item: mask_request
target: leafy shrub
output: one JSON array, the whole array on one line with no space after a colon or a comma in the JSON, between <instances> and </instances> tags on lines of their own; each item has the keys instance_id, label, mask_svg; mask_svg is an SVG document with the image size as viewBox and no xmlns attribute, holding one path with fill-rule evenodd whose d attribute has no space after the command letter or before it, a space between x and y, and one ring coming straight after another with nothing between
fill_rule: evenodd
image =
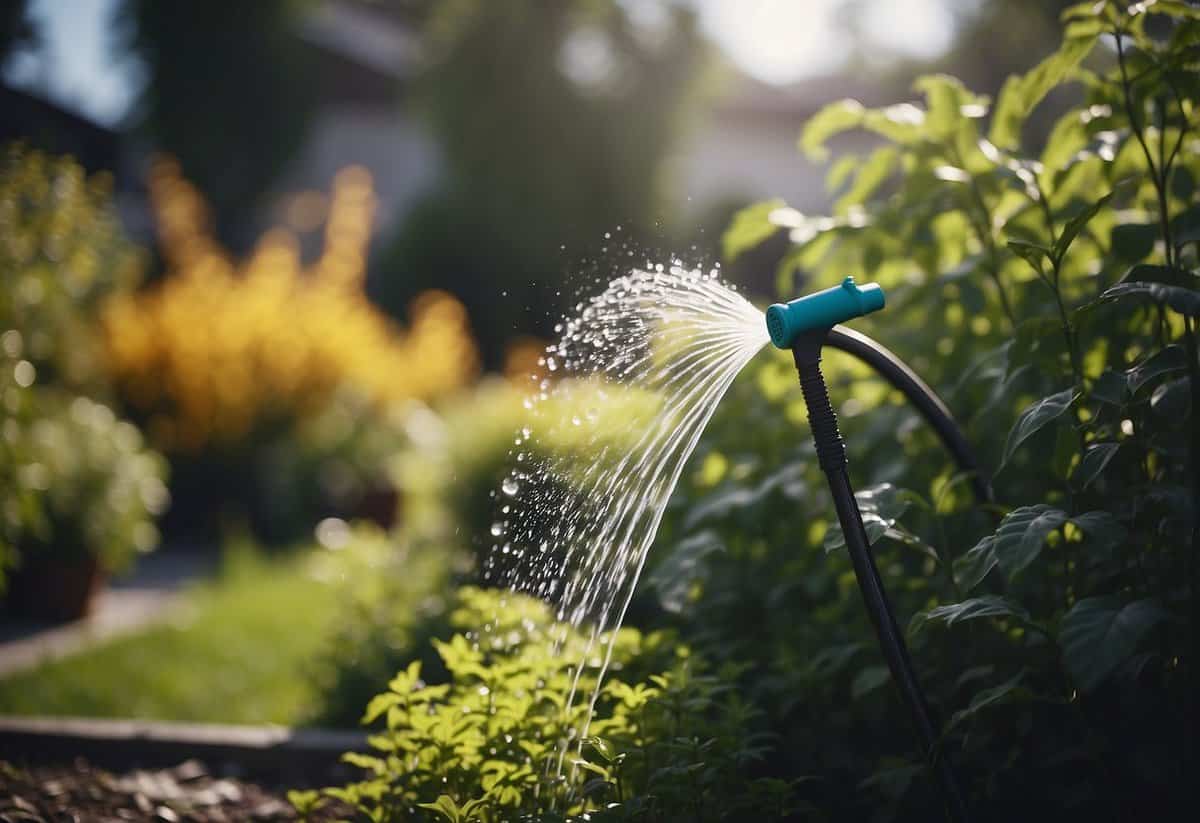
<instances>
[{"instance_id":1,"label":"leafy shrub","mask_svg":"<svg viewBox=\"0 0 1200 823\"><path fill-rule=\"evenodd\" d=\"M35 367L43 384L58 384L94 396L103 396L108 388L94 314L103 300L113 295L128 293L141 279L140 253L125 239L110 194L111 180L102 174L87 178L81 166L69 158L55 157L14 144L0 148L0 273L4 285L0 292L0 332L13 331L20 335L22 356Z\"/></svg>"},{"instance_id":2,"label":"leafy shrub","mask_svg":"<svg viewBox=\"0 0 1200 823\"><path fill-rule=\"evenodd\" d=\"M322 726L353 727L361 719L363 707L395 673L415 659L424 662L426 672L445 672L429 641L450 632L449 615L453 608L453 586L470 569L468 557L452 544L432 535L422 535L412 523L388 533L369 523L350 523L330 519L317 525L317 540L330 551L328 576L336 580L341 605L337 622L331 628L330 639L310 675L322 700L313 720Z\"/></svg>"},{"instance_id":3,"label":"leafy shrub","mask_svg":"<svg viewBox=\"0 0 1200 823\"><path fill-rule=\"evenodd\" d=\"M0 291L0 400L5 414L0 440L0 486L4 488L0 518L0 591L5 586L6 572L39 556L95 556L106 571L124 569L138 552L153 549L159 540L154 518L167 506L163 459L146 448L140 432L101 403L111 391L100 354L97 310L105 300L131 292L141 277L140 255L122 234L105 175L87 178L81 167L69 158L53 157L17 144L0 148L0 269L5 285Z\"/></svg>"},{"instance_id":4,"label":"leafy shrub","mask_svg":"<svg viewBox=\"0 0 1200 823\"><path fill-rule=\"evenodd\" d=\"M710 674L704 663L672 643L669 635L622 629L614 643L613 664L586 741L572 736L588 710L587 696L594 685L601 660L590 660L578 679L569 664L587 640L554 623L544 603L517 596L464 588L450 623L461 632L435 645L450 678L444 683L425 682L419 660L410 664L367 706L364 723L383 721L386 727L370 738L374 754L348 754L344 759L368 772L365 780L337 788L291 794L302 812L311 812L330 796L346 802L372 820L447 820L452 821L677 819L682 809L694 820L737 820L747 815L780 814L789 806L790 785L782 781L747 779L745 767L762 756L765 734L750 731L757 714L729 689L728 673ZM556 643L565 653L553 654Z\"/></svg>"},{"instance_id":5,"label":"leafy shrub","mask_svg":"<svg viewBox=\"0 0 1200 823\"><path fill-rule=\"evenodd\" d=\"M51 555L69 560L82 555L95 556L104 570L117 571L126 568L137 553L153 550L159 540L154 518L165 509L168 499L164 458L146 448L140 433L132 424L118 419L108 407L84 397L68 395L36 384L36 367L21 357L22 336L11 329L3 335L4 356L0 360L0 400L6 413L0 448L0 482L5 490L0 523L0 589L2 593L6 571L40 556Z\"/></svg>"},{"instance_id":6,"label":"leafy shrub","mask_svg":"<svg viewBox=\"0 0 1200 823\"><path fill-rule=\"evenodd\" d=\"M915 663L978 817L1005 820L1040 812L1070 819L1137 816L1190 806L1191 720L1196 716L1198 499L1197 372L1200 143L1195 136L1200 22L1194 8L1174 1L1121 6L1101 1L1067 10L1063 47L989 101L942 75L917 80L921 100L871 111L850 101L833 104L810 121L801 142L815 154L842 129L865 128L881 139L871 156L835 161L828 179L839 199L831 216L806 216L777 201L746 209L726 234L726 252L735 256L783 230L792 244L778 271L782 296L835 283L848 274L884 284L890 307L861 324L912 363L945 396L993 472L996 505L980 505L915 413L862 365L831 352L826 366L876 557L900 619L907 623ZM763 714L744 726L771 729L789 744L772 747L753 771L784 784L730 781L729 793L704 805L718 817L758 785L833 819L927 819L940 803L878 652L812 451L790 357L771 350L749 367L722 402L671 502L629 623L677 630L693 659L713 661L741 700ZM428 691L407 671L374 706L389 725L373 756L358 761L374 776L339 793L379 820L427 813L449 819L539 819L582 812L568 804L609 800L544 784L512 748L530 742L531 767L564 720L486 682L499 671L550 682L562 672L535 668L534 652L475 649L465 636L446 647L452 678ZM635 655L608 685L591 729L636 765L616 700L641 679ZM636 813L652 795L655 813L677 819L694 813L688 798L650 780L615 808L587 811L591 818ZM1059 85L1077 100L1035 154L1021 137L1025 118ZM504 741L475 709L512 700L532 726ZM721 741L672 775L728 775ZM548 813L526 806L529 784L572 798ZM581 758L604 771L594 789L616 782L604 743ZM712 714L686 711L683 724L712 722ZM524 604L488 611L519 621ZM505 756L493 767L479 741Z\"/></svg>"},{"instance_id":7,"label":"leafy shrub","mask_svg":"<svg viewBox=\"0 0 1200 823\"><path fill-rule=\"evenodd\" d=\"M310 267L301 264L297 239L282 229L269 232L246 262L236 265L210 235L204 203L173 162L162 160L154 168L150 186L169 272L164 280L139 294L119 297L105 305L104 322L110 366L125 399L145 421L149 436L175 459L179 498L197 509L216 492L218 508L232 501L249 501L251 522L264 537L279 541L299 536L323 514L355 515L372 493L388 485L385 456L404 443L403 419L406 408L456 390L473 378L477 359L462 306L443 292L426 292L412 303L412 325L404 332L368 301L362 289L373 200L369 175L357 167L342 171L335 182L322 253Z\"/></svg>"},{"instance_id":8,"label":"leafy shrub","mask_svg":"<svg viewBox=\"0 0 1200 823\"><path fill-rule=\"evenodd\" d=\"M882 139L869 157L837 159L828 176L837 201L833 215L813 218L774 200L741 212L725 236L726 254L736 255L782 229L792 242L778 272L782 297L794 297L797 273L814 289L852 275L884 284L890 307L866 326L943 391L994 473L997 508L974 506L962 477L939 456L937 442L879 381L831 355L829 371L877 556L900 618L907 620L916 663L978 810L1002 820L1027 812L1034 801L1067 815L1129 816L1189 802L1186 775L1196 770L1183 718L1195 717L1198 683L1196 614L1200 444L1197 438L1200 208L1196 196L1199 14L1186 3L1123 4L1085 3L1066 10L1064 45L1026 75L1010 79L994 104L944 75L918 79L922 101L869 110L852 101L835 102L809 121L800 142L815 157L842 130L865 129ZM781 775L816 774L803 796L838 817L863 815L922 820L937 804L864 618L819 473L800 428L803 410L787 358L775 353L754 364L723 404L697 456L701 467L679 493L660 536L650 580L696 649L710 658L752 660L744 688L786 738L820 741L820 746L782 750L771 763ZM1061 117L1043 148L1032 155L1021 139L1022 122L1050 91L1065 83L1082 90L1080 103Z\"/></svg>"},{"instance_id":9,"label":"leafy shrub","mask_svg":"<svg viewBox=\"0 0 1200 823\"><path fill-rule=\"evenodd\" d=\"M430 291L412 303L412 327L405 335L367 301L362 289L372 205L370 178L364 170L352 167L340 173L335 183L323 254L308 270L301 265L296 238L279 229L266 234L248 261L237 267L209 235L203 202L172 162L163 160L155 168L150 185L169 271L165 281L144 293L111 302L104 318L113 370L130 402L149 417L150 430L169 450L192 453L208 447L236 443L273 426L287 425L322 406L339 387L350 387L372 403L383 405L438 396L463 385L474 373L475 355L462 307L449 295Z\"/></svg>"}]
</instances>

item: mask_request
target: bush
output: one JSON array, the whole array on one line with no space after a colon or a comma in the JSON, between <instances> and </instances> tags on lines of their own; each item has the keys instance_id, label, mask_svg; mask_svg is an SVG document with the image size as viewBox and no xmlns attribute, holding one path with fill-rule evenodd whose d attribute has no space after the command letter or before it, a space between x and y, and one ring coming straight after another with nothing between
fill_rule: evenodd
<instances>
[{"instance_id":1,"label":"bush","mask_svg":"<svg viewBox=\"0 0 1200 823\"><path fill-rule=\"evenodd\" d=\"M578 681L568 661L582 659L586 639L555 624L543 603L522 597L464 588L450 623L461 632L435 646L449 676L446 682L425 682L419 660L409 664L367 708L364 723L384 722L386 727L370 738L374 755L348 754L344 759L368 772L364 780L338 788L291 794L301 812L311 813L327 798L341 799L372 820L673 820L685 809L693 820L741 820L746 815L779 814L788 807L791 787L785 781L749 780L744 767L762 757L764 734L751 731L757 714L729 689L728 672L715 673L664 634L622 629L614 643L613 665L590 727L594 735L579 743L577 735L601 661L592 658Z\"/></svg>"},{"instance_id":2,"label":"bush","mask_svg":"<svg viewBox=\"0 0 1200 823\"><path fill-rule=\"evenodd\" d=\"M488 379L440 404L438 410L423 408L409 412L403 428L407 441L387 462L392 481L403 491L404 524L387 536L355 531L354 545L362 567L347 574L345 617L319 674L327 698L321 722L337 724L354 723L361 714L361 708L394 671L417 656L424 663L426 672L444 670L427 642L450 631L447 619L452 604L443 594L487 567L488 551L495 539L490 530L498 515L494 494L511 467L515 434L526 421L522 390L504 380ZM586 386L579 386L566 407L559 403L546 416L567 419L601 403L629 402L615 396L601 402ZM561 453L580 447L581 430L571 427L539 438L537 446Z\"/></svg>"},{"instance_id":3,"label":"bush","mask_svg":"<svg viewBox=\"0 0 1200 823\"><path fill-rule=\"evenodd\" d=\"M3 519L0 523L0 593L5 581L5 572L41 558L54 557L69 564L85 556L95 557L106 572L126 569L136 554L154 549L159 541L154 518L164 510L168 501L165 460L145 447L140 433L132 424L118 419L108 407L86 398L65 394L36 384L36 370L28 360L20 359L22 337L13 329L4 334L5 355L0 362L0 397L6 416L0 453L0 480L5 490Z\"/></svg>"},{"instance_id":4,"label":"bush","mask_svg":"<svg viewBox=\"0 0 1200 823\"><path fill-rule=\"evenodd\" d=\"M476 354L462 306L443 292L426 292L412 303L412 326L404 332L370 304L362 290L372 207L371 183L365 171L353 168L342 171L335 182L322 255L308 268L301 264L297 239L281 229L267 234L246 263L237 266L210 236L203 202L171 161L159 161L152 174L151 189L169 272L164 280L140 294L116 298L105 307L104 322L110 366L125 399L145 421L151 439L174 458L187 499L196 501L231 482L242 487L216 504L250 499L253 524L274 540L296 537L316 522L312 514L356 513L337 501L350 489L369 490L385 480L381 460L364 467L361 458L367 451L404 442L400 424L406 407L450 393L467 383L475 374Z\"/></svg>"},{"instance_id":5,"label":"bush","mask_svg":"<svg viewBox=\"0 0 1200 823\"><path fill-rule=\"evenodd\" d=\"M1195 717L1198 683L1196 612L1200 444L1197 438L1200 207L1196 201L1200 148L1194 136L1200 20L1185 4L1085 4L1067 10L1063 46L1026 75L1010 79L993 105L945 75L917 80L924 101L868 110L850 100L829 105L807 124L800 143L814 156L840 131L864 128L882 139L869 158L839 158L828 175L838 199L831 217L806 216L775 200L741 212L725 236L726 254L735 255L782 230L792 242L778 272L781 296L792 298L798 273L808 289L831 285L847 275L880 282L889 292L889 308L864 326L907 359L948 398L994 475L998 507L978 507L928 431L879 381L831 358L829 373L878 560L900 619L907 621L914 658L977 810L1005 820L1040 802L1062 814L1130 816L1189 802L1186 775L1196 770L1182 717ZM697 456L703 470L682 488L660 536L649 578L693 645L710 659L751 659L745 689L786 738L820 741L820 746L783 750L773 764L781 775L818 774L801 795L835 815L924 820L937 801L877 652L806 436L792 423L804 417L787 358L774 355L757 363L722 404ZM1039 153L1023 150L1021 123L1050 90L1068 82L1082 87L1082 101L1061 118ZM1116 64L1095 43L1120 31Z\"/></svg>"},{"instance_id":6,"label":"bush","mask_svg":"<svg viewBox=\"0 0 1200 823\"><path fill-rule=\"evenodd\" d=\"M5 284L0 293L0 399L5 413L0 440L0 483L4 490L0 524L0 592L6 585L6 572L39 559L55 557L69 564L93 556L107 572L126 568L136 553L154 548L159 540L154 519L167 505L163 459L145 447L139 430L116 417L107 405L79 394L105 400L111 391L101 359L96 314L102 301L130 292L141 277L140 256L122 235L105 176L87 177L76 162L13 145L0 149L0 268Z\"/></svg>"},{"instance_id":7,"label":"bush","mask_svg":"<svg viewBox=\"0 0 1200 823\"><path fill-rule=\"evenodd\" d=\"M102 174L87 178L82 168L68 157L53 157L17 144L0 147L0 268L5 286L0 292L0 332L14 331L20 337L22 357L35 366L41 383L59 385L103 399L108 387L95 319L99 305L110 296L129 293L141 279L141 255L125 238L111 200L111 179Z\"/></svg>"},{"instance_id":8,"label":"bush","mask_svg":"<svg viewBox=\"0 0 1200 823\"><path fill-rule=\"evenodd\" d=\"M831 353L826 365L878 564L908 635L913 657L977 816L1005 821L1036 811L1069 819L1130 818L1192 806L1188 776L1197 770L1190 735L1198 697L1196 590L1200 585L1200 431L1194 416L1200 405L1199 144L1194 136L1200 23L1192 6L1166 2L1125 7L1102 1L1068 9L1063 46L1026 75L1010 79L994 104L945 76L918 79L922 100L874 110L843 100L817 114L801 141L815 155L839 131L862 127L881 139L869 158L839 158L828 177L839 199L830 217L805 216L776 200L741 212L724 238L734 257L783 230L791 244L778 273L781 296L834 284L848 274L882 283L890 295L887 311L860 324L912 363L948 400L992 472L997 504L980 505L913 410L861 365ZM564 664L533 647L493 648L482 634L440 645L451 681L430 687L417 683L421 670L405 671L371 709L389 724L371 757L354 758L372 777L336 793L379 820L431 813L452 820L637 814L648 797L654 814L690 818L698 795L707 814L726 815L759 786L832 819L926 820L941 805L876 647L804 424L805 411L788 356L771 350L750 366L722 402L668 508L629 622L677 631L691 661L707 660L723 675L716 681L762 714L741 727L772 729L786 744L767 749L752 774L783 783L752 783L721 753L736 750L705 701L678 718L718 743L686 755L671 779L706 776L729 788L722 796L622 774L639 749L617 703L643 679L635 653L607 686L590 729L607 740L581 753L600 782L544 786L538 762L574 719L519 692L524 679L554 685ZM1052 90L1067 84L1081 97L1035 153L1022 140L1022 122ZM512 598L460 625L493 622L500 636L533 607ZM527 802L560 791L567 798L549 812ZM585 811L610 800L616 773L623 779L619 806ZM783 816L784 809L758 809L759 819ZM1107 32L1116 56L1095 47ZM672 679L641 686L669 691Z\"/></svg>"}]
</instances>

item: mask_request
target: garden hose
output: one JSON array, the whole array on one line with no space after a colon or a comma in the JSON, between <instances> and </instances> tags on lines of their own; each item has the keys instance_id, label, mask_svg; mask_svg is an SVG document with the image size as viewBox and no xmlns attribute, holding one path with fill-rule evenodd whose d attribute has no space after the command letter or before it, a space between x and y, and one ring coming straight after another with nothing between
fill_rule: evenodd
<instances>
[{"instance_id":1,"label":"garden hose","mask_svg":"<svg viewBox=\"0 0 1200 823\"><path fill-rule=\"evenodd\" d=\"M888 349L866 335L835 325L828 333L824 341L825 345L852 355L871 367L893 387L901 392L933 429L961 472L967 476L977 502L984 504L995 502L989 479L981 470L970 445L949 409L937 394L909 367Z\"/></svg>"},{"instance_id":2,"label":"garden hose","mask_svg":"<svg viewBox=\"0 0 1200 823\"><path fill-rule=\"evenodd\" d=\"M837 323L883 308L885 295L877 285L857 286L850 277L839 286L784 304L775 304L767 310L767 327L773 344L793 352L820 467L826 475L859 588L891 675L910 713L925 756L938 781L949 819L958 823L970 819L952 764L940 745L939 730L914 671L904 638L898 625L870 549L870 544L848 475L846 451L820 366L822 348L834 336L842 348L870 363L908 396L921 398L917 406L935 428L961 465L965 456L978 478L978 471L966 443L948 411L932 391L887 350L863 337L832 329Z\"/></svg>"}]
</instances>

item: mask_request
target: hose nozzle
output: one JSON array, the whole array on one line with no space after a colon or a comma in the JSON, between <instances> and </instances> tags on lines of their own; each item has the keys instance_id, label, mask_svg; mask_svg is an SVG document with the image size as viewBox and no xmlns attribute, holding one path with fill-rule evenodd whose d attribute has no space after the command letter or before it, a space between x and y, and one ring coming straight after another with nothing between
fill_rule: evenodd
<instances>
[{"instance_id":1,"label":"hose nozzle","mask_svg":"<svg viewBox=\"0 0 1200 823\"><path fill-rule=\"evenodd\" d=\"M798 335L804 332L824 328L828 329L839 323L882 309L885 304L884 292L879 285L872 283L861 286L856 285L852 277L846 277L840 285L782 304L773 304L766 310L766 322L771 342L780 349L789 349Z\"/></svg>"}]
</instances>

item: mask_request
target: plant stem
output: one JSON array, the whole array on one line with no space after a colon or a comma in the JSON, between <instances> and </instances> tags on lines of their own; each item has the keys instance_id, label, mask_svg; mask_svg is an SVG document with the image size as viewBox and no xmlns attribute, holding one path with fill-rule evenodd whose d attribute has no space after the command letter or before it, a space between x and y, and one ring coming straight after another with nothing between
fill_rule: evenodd
<instances>
[{"instance_id":1,"label":"plant stem","mask_svg":"<svg viewBox=\"0 0 1200 823\"><path fill-rule=\"evenodd\" d=\"M978 239L987 252L989 265L986 270L996 287L1003 311L1009 322L1010 329L1016 329L1016 317L1000 276L998 251L991 230L991 216L986 201L975 177L972 174L969 178L969 187L974 201L979 211L979 221L972 215L970 209L965 210ZM961 168L966 166L956 146L948 145L949 150L954 162Z\"/></svg>"},{"instance_id":2,"label":"plant stem","mask_svg":"<svg viewBox=\"0 0 1200 823\"><path fill-rule=\"evenodd\" d=\"M1151 152L1146 142L1143 129L1135 112L1127 71L1122 37L1122 33L1119 29L1114 32L1117 48L1119 68L1122 80L1122 88L1125 105L1131 128L1141 148L1149 169L1151 179L1155 188L1158 201L1160 226L1164 241L1167 266L1172 264L1173 252L1169 220L1169 210L1165 188L1165 175L1160 176L1162 170L1156 166ZM1166 137L1160 133L1160 144Z\"/></svg>"}]
</instances>

